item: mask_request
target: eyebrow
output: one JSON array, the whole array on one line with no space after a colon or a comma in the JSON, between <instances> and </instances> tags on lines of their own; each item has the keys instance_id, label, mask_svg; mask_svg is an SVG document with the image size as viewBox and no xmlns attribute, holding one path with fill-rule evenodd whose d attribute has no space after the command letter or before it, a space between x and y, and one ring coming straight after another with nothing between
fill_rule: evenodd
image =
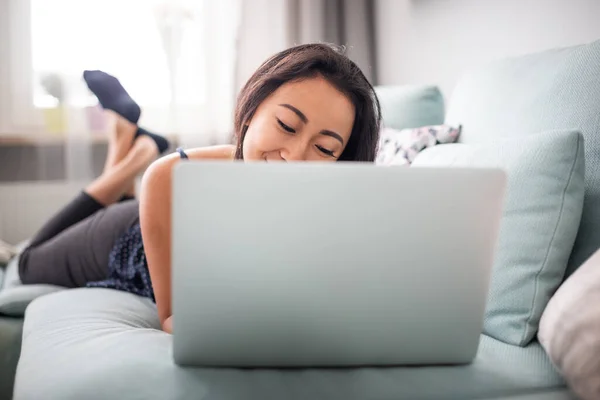
<instances>
[{"instance_id":1,"label":"eyebrow","mask_svg":"<svg viewBox=\"0 0 600 400\"><path fill-rule=\"evenodd\" d=\"M338 140L343 146L344 143L342 137L338 134L332 131L328 130L323 130L319 132L321 133L320 134L331 137Z\"/></svg>"},{"instance_id":2,"label":"eyebrow","mask_svg":"<svg viewBox=\"0 0 600 400\"><path fill-rule=\"evenodd\" d=\"M279 106L286 108L290 110L296 114L302 121L305 125L308 121L308 119L305 114L295 107L289 104L279 104ZM328 130L321 130L320 134L331 137L337 140L343 145L344 143L343 139L338 133Z\"/></svg>"},{"instance_id":3,"label":"eyebrow","mask_svg":"<svg viewBox=\"0 0 600 400\"><path fill-rule=\"evenodd\" d=\"M298 109L295 107L289 104L279 104L279 106L286 108L292 111L305 123L309 122L308 121L308 118Z\"/></svg>"}]
</instances>

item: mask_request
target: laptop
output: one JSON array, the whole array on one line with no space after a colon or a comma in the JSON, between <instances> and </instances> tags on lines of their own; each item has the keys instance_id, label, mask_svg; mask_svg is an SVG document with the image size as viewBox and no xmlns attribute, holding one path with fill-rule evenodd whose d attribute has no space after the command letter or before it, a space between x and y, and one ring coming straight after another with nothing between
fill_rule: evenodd
<instances>
[{"instance_id":1,"label":"laptop","mask_svg":"<svg viewBox=\"0 0 600 400\"><path fill-rule=\"evenodd\" d=\"M506 176L501 170L485 169L379 167L361 163L255 163L191 161L179 164L174 171L172 235L173 351L175 363L185 366L229 367L331 367L460 364L471 362L477 353L503 203Z\"/></svg>"}]
</instances>

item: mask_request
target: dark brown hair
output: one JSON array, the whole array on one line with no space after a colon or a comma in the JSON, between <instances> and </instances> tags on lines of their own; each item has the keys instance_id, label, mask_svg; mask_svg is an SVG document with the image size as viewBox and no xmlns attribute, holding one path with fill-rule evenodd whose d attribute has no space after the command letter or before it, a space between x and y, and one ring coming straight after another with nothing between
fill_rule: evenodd
<instances>
[{"instance_id":1,"label":"dark brown hair","mask_svg":"<svg viewBox=\"0 0 600 400\"><path fill-rule=\"evenodd\" d=\"M344 55L344 48L328 44L308 44L290 48L276 54L261 65L244 86L237 99L234 126L237 144L235 159L243 159L243 141L250 121L260 104L270 95L285 83L321 76L349 98L355 109L355 118L350 138L345 149L338 159L342 161L375 161L381 118L380 104L373 88L357 65Z\"/></svg>"}]
</instances>

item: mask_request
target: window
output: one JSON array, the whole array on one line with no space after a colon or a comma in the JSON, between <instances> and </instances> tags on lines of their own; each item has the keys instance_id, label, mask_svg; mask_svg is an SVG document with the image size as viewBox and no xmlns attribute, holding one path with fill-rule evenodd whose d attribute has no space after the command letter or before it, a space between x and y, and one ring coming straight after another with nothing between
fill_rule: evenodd
<instances>
[{"instance_id":1,"label":"window","mask_svg":"<svg viewBox=\"0 0 600 400\"><path fill-rule=\"evenodd\" d=\"M140 125L166 133L186 136L190 143L198 138L198 145L230 135L232 111L235 99L235 83L237 59L237 35L241 12L241 0L0 0L0 35L9 39L0 43L0 137L28 136L32 138L49 134L59 134L63 137L100 132L102 123L96 124L98 111L93 105L97 102L81 78L85 69L101 69L116 76L143 109Z\"/></svg>"},{"instance_id":2,"label":"window","mask_svg":"<svg viewBox=\"0 0 600 400\"><path fill-rule=\"evenodd\" d=\"M33 75L33 104L39 108L54 107L59 103L58 98L70 107L84 107L95 103L97 99L86 89L81 73L86 69L101 69L116 76L131 95L141 106L163 109L174 106L199 106L205 102L203 48L201 14L202 1L103 0L31 0L31 39Z\"/></svg>"}]
</instances>

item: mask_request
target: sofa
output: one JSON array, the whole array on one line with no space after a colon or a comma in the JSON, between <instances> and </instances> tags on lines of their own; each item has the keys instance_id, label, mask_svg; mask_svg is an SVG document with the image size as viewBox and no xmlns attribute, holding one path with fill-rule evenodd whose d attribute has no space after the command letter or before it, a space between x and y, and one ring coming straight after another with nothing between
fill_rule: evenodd
<instances>
[{"instance_id":1,"label":"sofa","mask_svg":"<svg viewBox=\"0 0 600 400\"><path fill-rule=\"evenodd\" d=\"M341 369L284 369L182 368L173 364L171 352L172 337L160 330L155 306L151 301L126 293L105 289L85 288L61 291L36 298L26 309L22 338L22 347L14 385L14 399L105 399L109 398L162 399L449 399L548 399L564 400L576 398L536 338L518 346L485 333L481 335L477 356L471 365ZM569 277L600 245L600 169L600 41L568 48L556 49L481 66L466 74L457 85L445 111L441 95L435 87L378 87L385 124L398 129L443 123L463 126L459 142L465 144L479 144L501 139L516 139L542 132L577 129L585 141L585 195L578 227L564 276Z\"/></svg>"}]
</instances>

